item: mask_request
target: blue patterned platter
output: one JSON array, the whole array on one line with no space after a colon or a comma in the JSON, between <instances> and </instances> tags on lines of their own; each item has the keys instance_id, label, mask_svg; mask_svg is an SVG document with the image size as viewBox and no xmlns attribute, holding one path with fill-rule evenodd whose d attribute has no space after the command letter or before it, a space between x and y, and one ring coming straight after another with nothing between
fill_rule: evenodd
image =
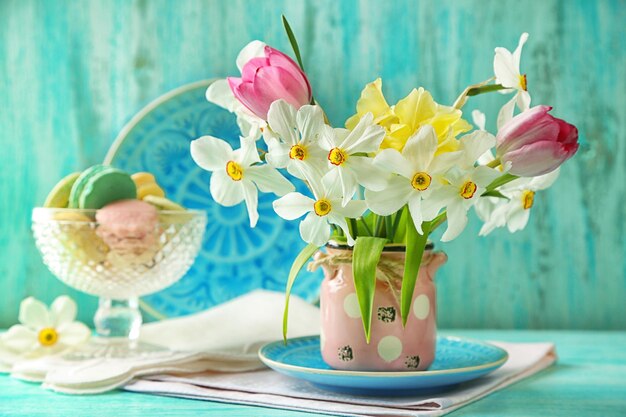
<instances>
[{"instance_id":1,"label":"blue patterned platter","mask_svg":"<svg viewBox=\"0 0 626 417\"><path fill-rule=\"evenodd\" d=\"M210 174L197 167L191 158L189 150L190 142L203 135L212 135L226 140L234 147L239 147L239 129L234 115L223 109L206 101L204 92L212 80L206 80L180 87L155 100L138 113L121 131L106 156L105 162L129 172L147 171L153 173L169 198L189 208L206 210L209 219L201 252L189 272L177 283L161 292L143 298L141 307L156 318L173 317L194 313L224 302L255 289L284 290L291 263L304 245L299 234L297 222L285 222L274 213L272 207L273 195L259 194L259 208L260 218L255 229L250 228L245 206L223 207L212 201L209 190ZM311 302L317 298L322 272L304 275L295 283L294 293Z\"/></svg>"},{"instance_id":2,"label":"blue patterned platter","mask_svg":"<svg viewBox=\"0 0 626 417\"><path fill-rule=\"evenodd\" d=\"M263 346L259 352L260 359L272 369L289 376L305 380L323 389L360 395L369 395L392 396L417 394L426 391L436 391L445 389L460 383L475 379L494 371L506 362L508 355L506 351L493 345L483 342L453 337L439 337L437 340L435 360L427 371L387 372L345 371L332 369L323 361L320 351L320 340L318 335L289 339L287 345L280 341L270 343Z\"/></svg>"}]
</instances>

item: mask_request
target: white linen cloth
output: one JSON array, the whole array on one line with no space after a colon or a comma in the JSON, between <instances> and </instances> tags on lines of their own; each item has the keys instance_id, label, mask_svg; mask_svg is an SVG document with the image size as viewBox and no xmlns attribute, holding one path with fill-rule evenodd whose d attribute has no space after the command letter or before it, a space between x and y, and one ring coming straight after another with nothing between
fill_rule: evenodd
<instances>
[{"instance_id":1,"label":"white linen cloth","mask_svg":"<svg viewBox=\"0 0 626 417\"><path fill-rule=\"evenodd\" d=\"M214 373L204 373L192 375L167 375L153 376L134 381L124 387L129 391L213 401L262 406L333 415L358 416L439 416L450 412L531 375L551 365L556 359L554 345L550 343L512 343L492 342L509 352L509 359L501 368L488 375L473 381L461 384L454 388L436 395L430 394L417 394L411 397L369 397L335 393L318 389L306 382L285 376L270 370L234 374Z\"/></svg>"},{"instance_id":2,"label":"white linen cloth","mask_svg":"<svg viewBox=\"0 0 626 417\"><path fill-rule=\"evenodd\" d=\"M170 350L151 353L139 358L125 359L109 358L72 361L57 357L48 357L20 362L13 366L11 375L20 379L36 382L42 382L44 387L67 394L86 394L103 392L121 387L136 377L169 372L186 373L195 373L208 370L224 372L240 372L263 368L262 364L257 355L258 348L264 343L282 338L282 322L284 303L284 293L257 290L198 314L143 325L140 338L143 342L164 347ZM310 335L319 333L320 321L319 309L297 297L292 297L290 305L290 320L289 335L293 337Z\"/></svg>"}]
</instances>

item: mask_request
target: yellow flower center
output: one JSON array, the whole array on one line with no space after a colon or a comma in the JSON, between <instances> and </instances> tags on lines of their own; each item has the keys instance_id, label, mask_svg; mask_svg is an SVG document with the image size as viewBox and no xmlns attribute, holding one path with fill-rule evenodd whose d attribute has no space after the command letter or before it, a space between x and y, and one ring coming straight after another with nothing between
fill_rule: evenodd
<instances>
[{"instance_id":1,"label":"yellow flower center","mask_svg":"<svg viewBox=\"0 0 626 417\"><path fill-rule=\"evenodd\" d=\"M317 200L314 204L314 210L317 215L321 217L326 215L330 212L332 207L330 202L328 200L324 199L319 199L321 200Z\"/></svg>"},{"instance_id":2,"label":"yellow flower center","mask_svg":"<svg viewBox=\"0 0 626 417\"><path fill-rule=\"evenodd\" d=\"M335 148L331 149L328 155L328 159L330 163L337 166L341 166L346 160L347 159L347 155L342 149L338 148Z\"/></svg>"},{"instance_id":3,"label":"yellow flower center","mask_svg":"<svg viewBox=\"0 0 626 417\"><path fill-rule=\"evenodd\" d=\"M525 91L527 91L527 78L526 74L524 74L519 76L520 80L520 87Z\"/></svg>"},{"instance_id":4,"label":"yellow flower center","mask_svg":"<svg viewBox=\"0 0 626 417\"><path fill-rule=\"evenodd\" d=\"M466 181L463 185L460 190L460 195L465 199L469 199L473 197L477 189L477 185L474 182L470 181Z\"/></svg>"},{"instance_id":5,"label":"yellow flower center","mask_svg":"<svg viewBox=\"0 0 626 417\"><path fill-rule=\"evenodd\" d=\"M289 157L292 159L304 160L307 156L306 152L306 148L300 145L296 145L292 146L289 153Z\"/></svg>"},{"instance_id":6,"label":"yellow flower center","mask_svg":"<svg viewBox=\"0 0 626 417\"><path fill-rule=\"evenodd\" d=\"M413 188L419 191L423 191L427 189L430 185L432 181L432 177L425 172L418 172L412 177L411 184Z\"/></svg>"},{"instance_id":7,"label":"yellow flower center","mask_svg":"<svg viewBox=\"0 0 626 417\"><path fill-rule=\"evenodd\" d=\"M233 161L229 161L226 165L226 170L227 174L231 179L235 181L239 181L242 179L243 175L243 170L241 166L237 163Z\"/></svg>"},{"instance_id":8,"label":"yellow flower center","mask_svg":"<svg viewBox=\"0 0 626 417\"><path fill-rule=\"evenodd\" d=\"M55 344L58 340L58 334L54 328L45 328L40 330L38 336L38 340L41 345L46 346L51 346Z\"/></svg>"},{"instance_id":9,"label":"yellow flower center","mask_svg":"<svg viewBox=\"0 0 626 417\"><path fill-rule=\"evenodd\" d=\"M534 198L535 192L529 190L525 190L522 194L522 202L523 208L527 210L531 208L533 206L534 202Z\"/></svg>"}]
</instances>

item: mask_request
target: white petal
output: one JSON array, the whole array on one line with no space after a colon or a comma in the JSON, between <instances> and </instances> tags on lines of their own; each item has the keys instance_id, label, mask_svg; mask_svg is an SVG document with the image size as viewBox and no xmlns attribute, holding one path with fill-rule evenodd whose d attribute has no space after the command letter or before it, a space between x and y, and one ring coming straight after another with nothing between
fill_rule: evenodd
<instances>
[{"instance_id":1,"label":"white petal","mask_svg":"<svg viewBox=\"0 0 626 417\"><path fill-rule=\"evenodd\" d=\"M522 51L524 45L528 39L529 35L528 33L522 33L519 40L518 45L512 54L515 67L519 70L520 66L520 59Z\"/></svg>"},{"instance_id":2,"label":"white petal","mask_svg":"<svg viewBox=\"0 0 626 417\"><path fill-rule=\"evenodd\" d=\"M512 88L519 89L519 75L520 77L519 67L515 64L513 55L505 48L497 47L499 48L495 48L494 67L494 73L496 77L496 83L508 88Z\"/></svg>"},{"instance_id":3,"label":"white petal","mask_svg":"<svg viewBox=\"0 0 626 417\"><path fill-rule=\"evenodd\" d=\"M50 311L52 322L53 327L57 327L61 325L66 323L70 323L75 320L77 313L77 307L75 302L70 297L66 296L60 296L55 299L51 306Z\"/></svg>"},{"instance_id":4,"label":"white petal","mask_svg":"<svg viewBox=\"0 0 626 417\"><path fill-rule=\"evenodd\" d=\"M419 234L423 234L422 225L423 219L421 205L422 198L419 195L415 194L410 198L408 200L408 205L410 214L416 229Z\"/></svg>"},{"instance_id":5,"label":"white petal","mask_svg":"<svg viewBox=\"0 0 626 417\"><path fill-rule=\"evenodd\" d=\"M34 330L38 330L42 328L51 327L53 323L46 305L32 297L28 297L20 303L19 321L26 326Z\"/></svg>"},{"instance_id":6,"label":"white petal","mask_svg":"<svg viewBox=\"0 0 626 417\"><path fill-rule=\"evenodd\" d=\"M497 125L498 131L509 121L513 118L513 115L517 97L517 94L512 98L504 105L503 105L498 114L497 119Z\"/></svg>"},{"instance_id":7,"label":"white petal","mask_svg":"<svg viewBox=\"0 0 626 417\"><path fill-rule=\"evenodd\" d=\"M289 145L294 145L298 143L299 139L296 123L296 112L295 108L282 99L273 102L270 106L268 113L268 123L271 129L280 136L283 141Z\"/></svg>"},{"instance_id":8,"label":"white petal","mask_svg":"<svg viewBox=\"0 0 626 417\"><path fill-rule=\"evenodd\" d=\"M558 179L560 172L560 167L549 173L536 177L531 178L528 185L528 188L534 191L541 190L548 188Z\"/></svg>"},{"instance_id":9,"label":"white petal","mask_svg":"<svg viewBox=\"0 0 626 417\"><path fill-rule=\"evenodd\" d=\"M503 174L501 172L495 169L484 166L478 166L472 171L471 178L481 189L486 187L497 178ZM478 191L474 195L479 194Z\"/></svg>"},{"instance_id":10,"label":"white petal","mask_svg":"<svg viewBox=\"0 0 626 417\"><path fill-rule=\"evenodd\" d=\"M320 246L322 246L327 243L330 237L330 227L326 219L311 212L305 218L300 224L300 233L304 241Z\"/></svg>"},{"instance_id":11,"label":"white petal","mask_svg":"<svg viewBox=\"0 0 626 417\"><path fill-rule=\"evenodd\" d=\"M520 207L519 209L513 210L510 212L510 216L508 219L507 224L508 228L511 233L521 230L525 228L527 224L529 219L530 209L524 209Z\"/></svg>"},{"instance_id":12,"label":"white petal","mask_svg":"<svg viewBox=\"0 0 626 417\"><path fill-rule=\"evenodd\" d=\"M342 229L347 240L347 244L350 246L353 246L355 242L353 237L350 233L350 231L346 221L344 217L339 216L338 213L331 213L327 216L330 223L334 224L338 226Z\"/></svg>"},{"instance_id":13,"label":"white petal","mask_svg":"<svg viewBox=\"0 0 626 417\"><path fill-rule=\"evenodd\" d=\"M248 61L254 58L263 57L265 56L264 50L266 45L264 42L258 40L254 40L250 42L241 50L236 59L236 64L240 72Z\"/></svg>"},{"instance_id":14,"label":"white petal","mask_svg":"<svg viewBox=\"0 0 626 417\"><path fill-rule=\"evenodd\" d=\"M273 208L278 215L284 219L289 220L294 220L313 210L314 200L298 192L292 192L280 198L273 202Z\"/></svg>"},{"instance_id":15,"label":"white petal","mask_svg":"<svg viewBox=\"0 0 626 417\"><path fill-rule=\"evenodd\" d=\"M89 338L91 334L91 330L87 326L82 323L78 322L72 322L63 325L57 329L59 333L59 338L58 342L63 344L67 346L74 346L84 342Z\"/></svg>"},{"instance_id":16,"label":"white petal","mask_svg":"<svg viewBox=\"0 0 626 417\"><path fill-rule=\"evenodd\" d=\"M359 156L350 156L346 162L346 168L351 170L355 175L358 183L364 186L365 188L376 191L384 190L387 185L389 174L383 171L375 165L372 158Z\"/></svg>"},{"instance_id":17,"label":"white petal","mask_svg":"<svg viewBox=\"0 0 626 417\"><path fill-rule=\"evenodd\" d=\"M271 192L279 196L282 196L295 190L294 185L283 176L281 175L279 171L268 165L255 165L246 169L245 173L246 179L252 180L262 192L266 193Z\"/></svg>"},{"instance_id":18,"label":"white petal","mask_svg":"<svg viewBox=\"0 0 626 417\"><path fill-rule=\"evenodd\" d=\"M516 102L518 107L522 112L527 110L530 108L531 98L529 92L521 90L516 96Z\"/></svg>"},{"instance_id":19,"label":"white petal","mask_svg":"<svg viewBox=\"0 0 626 417\"><path fill-rule=\"evenodd\" d=\"M442 174L446 173L449 169L458 164L462 161L464 156L462 151L456 151L454 152L447 152L434 157L430 164L429 171L432 175Z\"/></svg>"},{"instance_id":20,"label":"white petal","mask_svg":"<svg viewBox=\"0 0 626 417\"><path fill-rule=\"evenodd\" d=\"M297 111L296 118L296 124L301 135L301 142L306 145L312 143L317 144L320 139L320 135L325 124L324 123L323 113L320 107L316 105L304 105Z\"/></svg>"},{"instance_id":21,"label":"white petal","mask_svg":"<svg viewBox=\"0 0 626 417\"><path fill-rule=\"evenodd\" d=\"M258 206L258 192L256 186L251 182L253 181L243 180L239 182L241 182L244 198L246 205L250 221L250 227L254 228L258 220L259 216L257 208Z\"/></svg>"},{"instance_id":22,"label":"white petal","mask_svg":"<svg viewBox=\"0 0 626 417\"><path fill-rule=\"evenodd\" d=\"M466 210L463 204L462 205L460 201L456 201L451 204L447 206L447 220L448 226L446 230L441 239L442 242L450 241L456 238L463 231L467 224L468 220Z\"/></svg>"},{"instance_id":23,"label":"white petal","mask_svg":"<svg viewBox=\"0 0 626 417\"><path fill-rule=\"evenodd\" d=\"M387 172L399 174L410 180L411 180L415 172L409 162L401 153L394 149L385 149L378 154L374 159L374 164L384 171Z\"/></svg>"},{"instance_id":24,"label":"white petal","mask_svg":"<svg viewBox=\"0 0 626 417\"><path fill-rule=\"evenodd\" d=\"M216 171L211 175L210 182L210 192L214 200L218 203L227 207L235 205L243 201L244 197L242 185L242 181L235 181L230 178L226 172L225 168Z\"/></svg>"},{"instance_id":25,"label":"white petal","mask_svg":"<svg viewBox=\"0 0 626 417\"><path fill-rule=\"evenodd\" d=\"M37 332L23 325L13 325L7 332L3 334L0 340L1 343L8 348L20 353L34 349L38 346L38 342L37 338L38 334Z\"/></svg>"},{"instance_id":26,"label":"white petal","mask_svg":"<svg viewBox=\"0 0 626 417\"><path fill-rule=\"evenodd\" d=\"M366 202L362 200L351 200L345 207L341 207L333 205L332 208L332 212L338 215L343 218L353 218L355 219L361 217L367 208Z\"/></svg>"},{"instance_id":27,"label":"white petal","mask_svg":"<svg viewBox=\"0 0 626 417\"><path fill-rule=\"evenodd\" d=\"M408 140L402 151L402 155L408 160L412 167L414 172L425 171L429 166L437 149L438 143L438 139L436 133L431 125L424 125L412 136Z\"/></svg>"},{"instance_id":28,"label":"white petal","mask_svg":"<svg viewBox=\"0 0 626 417\"><path fill-rule=\"evenodd\" d=\"M385 136L385 130L380 126L372 124L373 122L373 117L370 112L362 117L357 125L345 138L341 146L344 149L350 154L361 152L370 153L378 151Z\"/></svg>"},{"instance_id":29,"label":"white petal","mask_svg":"<svg viewBox=\"0 0 626 417\"><path fill-rule=\"evenodd\" d=\"M235 112L240 111L243 106L235 97L226 79L219 79L210 84L206 91L205 96L207 100L231 112Z\"/></svg>"},{"instance_id":30,"label":"white petal","mask_svg":"<svg viewBox=\"0 0 626 417\"><path fill-rule=\"evenodd\" d=\"M445 186L435 190L431 193L423 197L421 205L423 220L428 221L433 220L438 215L442 208L449 205L457 199L457 192L456 187L450 186Z\"/></svg>"},{"instance_id":31,"label":"white petal","mask_svg":"<svg viewBox=\"0 0 626 417\"><path fill-rule=\"evenodd\" d=\"M233 151L230 145L226 142L220 139L210 136L204 136L191 142L190 149L192 158L197 165L208 171L215 171L219 169L225 169L226 163L230 160L234 160Z\"/></svg>"},{"instance_id":32,"label":"white petal","mask_svg":"<svg viewBox=\"0 0 626 417\"><path fill-rule=\"evenodd\" d=\"M476 125L479 130L487 130L485 129L486 123L486 117L484 113L479 110L473 110L471 114L474 124Z\"/></svg>"},{"instance_id":33,"label":"white petal","mask_svg":"<svg viewBox=\"0 0 626 417\"><path fill-rule=\"evenodd\" d=\"M358 189L358 185L355 174L349 170L338 167L333 170L337 172L340 180L342 193L342 206L345 206L353 197L356 193Z\"/></svg>"},{"instance_id":34,"label":"white petal","mask_svg":"<svg viewBox=\"0 0 626 417\"><path fill-rule=\"evenodd\" d=\"M365 199L370 210L376 214L385 216L393 214L406 204L410 195L413 194L414 190L411 186L408 180L402 177L395 176L389 179L388 185L383 191L377 191L365 190Z\"/></svg>"},{"instance_id":35,"label":"white petal","mask_svg":"<svg viewBox=\"0 0 626 417\"><path fill-rule=\"evenodd\" d=\"M234 160L240 164L244 168L246 168L253 164L261 162L256 146L256 142L255 138L251 137L241 137L240 140L241 145L240 149L234 151L233 154Z\"/></svg>"},{"instance_id":36,"label":"white petal","mask_svg":"<svg viewBox=\"0 0 626 417\"><path fill-rule=\"evenodd\" d=\"M320 134L318 145L325 151L328 152L332 149L339 146L341 142L338 135L343 135L343 131L350 132L346 129L342 129L338 128L334 129L328 125L324 125L321 129Z\"/></svg>"},{"instance_id":37,"label":"white petal","mask_svg":"<svg viewBox=\"0 0 626 417\"><path fill-rule=\"evenodd\" d=\"M473 166L477 159L487 151L494 147L496 143L495 136L485 131L479 130L463 136L460 140L461 148L463 150L464 154L465 165L470 167Z\"/></svg>"},{"instance_id":38,"label":"white petal","mask_svg":"<svg viewBox=\"0 0 626 417\"><path fill-rule=\"evenodd\" d=\"M280 142L276 141L272 141L268 143L268 152L266 155L266 161L276 168L285 168L288 164L290 160L289 158L290 146Z\"/></svg>"}]
</instances>

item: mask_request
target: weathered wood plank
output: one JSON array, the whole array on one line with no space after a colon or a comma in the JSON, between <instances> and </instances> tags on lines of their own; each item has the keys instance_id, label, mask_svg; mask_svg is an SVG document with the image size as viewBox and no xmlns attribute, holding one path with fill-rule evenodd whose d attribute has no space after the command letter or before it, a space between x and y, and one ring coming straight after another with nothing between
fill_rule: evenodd
<instances>
[{"instance_id":1,"label":"weathered wood plank","mask_svg":"<svg viewBox=\"0 0 626 417\"><path fill-rule=\"evenodd\" d=\"M465 85L490 77L494 46L514 47L522 30L532 34L523 54L523 69L528 73L533 102L554 105L554 114L574 122L580 129L582 146L579 155L564 167L561 178L551 190L538 195L528 229L513 235L499 230L487 239L475 237L480 225L474 218L463 237L442 247L450 256L450 262L438 275L440 315L442 326L515 328L626 328L626 242L625 235L626 201L626 9L621 1L547 1L528 4L510 0L487 4L479 0L429 2L331 1L86 1L0 1L0 140L2 144L0 190L0 326L15 322L19 300L30 294L50 302L56 295L67 292L81 300L81 318L89 320L95 305L93 297L79 295L54 279L41 263L29 232L30 209L40 203L58 177L101 160L120 127L142 106L165 91L191 81L236 73L234 62L238 49L256 37L288 52L280 21L280 12L287 14L299 37L315 93L336 125L352 113L362 86L381 74L390 102L403 97L414 86L425 85L440 102L450 103ZM494 95L471 100L466 110L479 106L487 111L490 127L505 97Z\"/></svg>"}]
</instances>

